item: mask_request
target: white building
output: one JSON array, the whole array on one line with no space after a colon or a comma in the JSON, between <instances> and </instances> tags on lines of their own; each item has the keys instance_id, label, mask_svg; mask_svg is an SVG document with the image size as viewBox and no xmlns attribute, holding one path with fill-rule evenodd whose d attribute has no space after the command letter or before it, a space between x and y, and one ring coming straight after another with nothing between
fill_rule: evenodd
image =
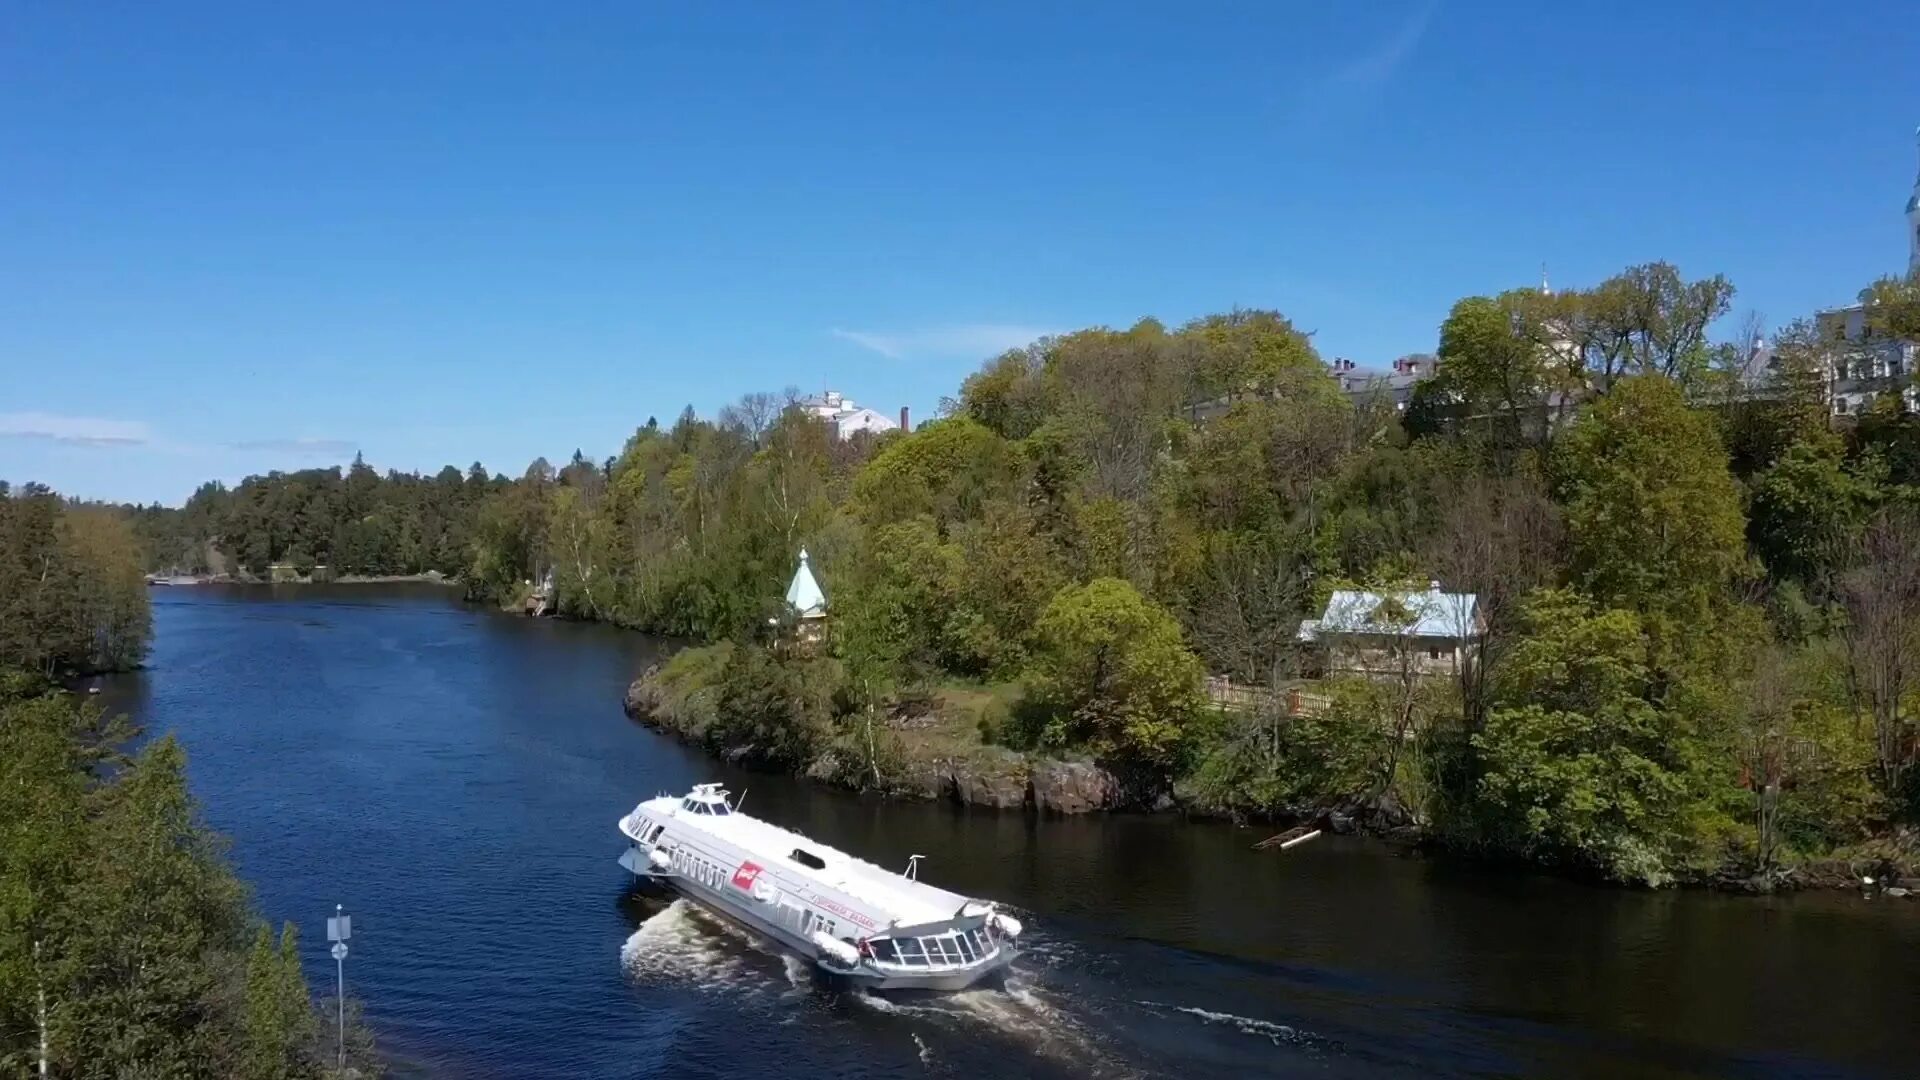
<instances>
[{"instance_id":1,"label":"white building","mask_svg":"<svg viewBox=\"0 0 1920 1080\"><path fill-rule=\"evenodd\" d=\"M802 410L829 423L840 440L848 440L861 431L877 435L902 428L906 412L902 410L900 422L873 409L861 406L838 391L828 390L819 395L804 398L797 404Z\"/></svg>"},{"instance_id":2,"label":"white building","mask_svg":"<svg viewBox=\"0 0 1920 1080\"><path fill-rule=\"evenodd\" d=\"M1830 375L1830 394L1833 412L1842 415L1856 415L1869 409L1882 393L1902 392L1907 409L1920 409L1920 389L1912 380L1920 361L1920 341L1876 339L1868 332L1865 307L1859 304L1817 312L1815 322L1826 337L1848 347L1837 350ZM1920 175L1917 176L1910 196L1905 205L1906 233L1909 250L1908 275L1920 275Z\"/></svg>"},{"instance_id":3,"label":"white building","mask_svg":"<svg viewBox=\"0 0 1920 1080\"><path fill-rule=\"evenodd\" d=\"M1436 581L1426 590L1385 593L1357 590L1335 590L1321 618L1302 621L1297 639L1325 650L1325 669L1330 673L1356 674L1385 679L1405 673L1432 675L1457 672L1469 661L1469 650L1485 631L1476 595L1444 592Z\"/></svg>"},{"instance_id":4,"label":"white building","mask_svg":"<svg viewBox=\"0 0 1920 1080\"><path fill-rule=\"evenodd\" d=\"M1338 356L1326 366L1344 393L1358 406L1378 399L1391 403L1397 412L1404 412L1412 398L1415 386L1436 375L1439 364L1437 357L1423 354L1410 354L1395 360L1388 372L1360 368L1350 359Z\"/></svg>"}]
</instances>

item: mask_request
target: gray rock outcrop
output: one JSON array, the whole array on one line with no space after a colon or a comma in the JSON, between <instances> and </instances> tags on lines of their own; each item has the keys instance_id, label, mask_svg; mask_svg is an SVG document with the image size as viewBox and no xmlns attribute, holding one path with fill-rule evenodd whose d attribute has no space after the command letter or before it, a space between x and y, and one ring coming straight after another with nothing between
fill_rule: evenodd
<instances>
[{"instance_id":1,"label":"gray rock outcrop","mask_svg":"<svg viewBox=\"0 0 1920 1080\"><path fill-rule=\"evenodd\" d=\"M1118 786L1113 775L1091 762L1049 761L1034 765L1031 774L1032 801L1038 810L1064 814L1077 814L1105 808L1113 803L1118 793Z\"/></svg>"}]
</instances>

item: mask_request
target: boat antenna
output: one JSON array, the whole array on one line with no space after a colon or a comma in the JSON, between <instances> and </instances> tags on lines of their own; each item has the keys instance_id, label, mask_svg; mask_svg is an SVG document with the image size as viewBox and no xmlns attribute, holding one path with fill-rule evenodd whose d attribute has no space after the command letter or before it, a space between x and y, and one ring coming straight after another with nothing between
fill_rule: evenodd
<instances>
[{"instance_id":1,"label":"boat antenna","mask_svg":"<svg viewBox=\"0 0 1920 1080\"><path fill-rule=\"evenodd\" d=\"M742 792L735 799L732 806L732 810L737 813L743 803L748 789L743 787Z\"/></svg>"}]
</instances>

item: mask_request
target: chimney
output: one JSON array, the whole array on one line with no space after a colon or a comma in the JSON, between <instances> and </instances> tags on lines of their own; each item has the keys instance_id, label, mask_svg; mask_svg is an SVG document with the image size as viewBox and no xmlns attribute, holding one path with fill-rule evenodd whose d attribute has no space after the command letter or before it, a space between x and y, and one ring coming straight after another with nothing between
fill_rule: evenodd
<instances>
[{"instance_id":1,"label":"chimney","mask_svg":"<svg viewBox=\"0 0 1920 1080\"><path fill-rule=\"evenodd\" d=\"M909 412L909 407L904 405L900 408L899 415L899 428L904 432L911 432Z\"/></svg>"}]
</instances>

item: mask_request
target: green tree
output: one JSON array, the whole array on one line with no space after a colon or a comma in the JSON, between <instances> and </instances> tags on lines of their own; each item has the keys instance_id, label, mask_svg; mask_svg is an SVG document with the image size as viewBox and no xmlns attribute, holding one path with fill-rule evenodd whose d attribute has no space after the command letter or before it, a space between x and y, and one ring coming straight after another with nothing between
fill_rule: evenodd
<instances>
[{"instance_id":1,"label":"green tree","mask_svg":"<svg viewBox=\"0 0 1920 1080\"><path fill-rule=\"evenodd\" d=\"M1528 854L1584 863L1620 880L1662 885L1696 849L1703 796L1701 779L1693 775L1700 753L1689 716L1656 703L1647 642L1639 617L1631 611L1599 607L1573 592L1538 592L1524 607L1522 637L1504 666L1498 696L1483 730L1471 737L1482 765L1478 791L1486 827L1497 843Z\"/></svg>"},{"instance_id":2,"label":"green tree","mask_svg":"<svg viewBox=\"0 0 1920 1080\"><path fill-rule=\"evenodd\" d=\"M1848 468L1839 438L1824 432L1792 445L1754 481L1749 534L1755 551L1776 578L1811 584L1823 578L1850 546L1880 496L1878 485Z\"/></svg>"},{"instance_id":3,"label":"green tree","mask_svg":"<svg viewBox=\"0 0 1920 1080\"><path fill-rule=\"evenodd\" d=\"M99 507L68 507L43 486L28 484L17 494L0 499L0 670L12 668L50 675L62 671L90 672L133 668L144 658L152 631L141 549L125 516Z\"/></svg>"},{"instance_id":4,"label":"green tree","mask_svg":"<svg viewBox=\"0 0 1920 1080\"><path fill-rule=\"evenodd\" d=\"M317 1028L312 1002L300 965L295 927L285 924L276 949L270 928L261 924L248 957L242 1019L244 1039L241 1056L244 1075L251 1080L297 1080L318 1075L310 1054Z\"/></svg>"},{"instance_id":5,"label":"green tree","mask_svg":"<svg viewBox=\"0 0 1920 1080\"><path fill-rule=\"evenodd\" d=\"M53 1036L50 1012L61 1004L69 967L64 953L77 868L87 841L85 763L73 735L73 710L57 697L49 696L14 702L0 701L0 1071L22 1076L46 1054L64 1062L79 1048Z\"/></svg>"},{"instance_id":6,"label":"green tree","mask_svg":"<svg viewBox=\"0 0 1920 1080\"><path fill-rule=\"evenodd\" d=\"M1604 605L1638 612L1663 649L1655 662L1664 667L1693 652L1691 628L1712 624L1729 606L1729 588L1747 572L1745 526L1740 495L1711 419L1688 408L1678 384L1660 375L1626 377L1578 419L1555 448L1552 479L1565 513L1572 582Z\"/></svg>"},{"instance_id":7,"label":"green tree","mask_svg":"<svg viewBox=\"0 0 1920 1080\"><path fill-rule=\"evenodd\" d=\"M1018 459L1011 445L987 427L963 416L926 424L912 434L888 443L860 472L854 482L853 499L869 523L880 524L929 514L940 525L972 516L990 498L1008 489L1018 472Z\"/></svg>"},{"instance_id":8,"label":"green tree","mask_svg":"<svg viewBox=\"0 0 1920 1080\"><path fill-rule=\"evenodd\" d=\"M1104 578L1062 590L1047 607L1035 628L1035 651L1030 677L1031 701L1044 719L1041 743L1056 747L1084 747L1101 756L1144 771L1148 780L1169 780L1184 746L1206 705L1201 689L1202 666L1184 643L1178 622L1122 579Z\"/></svg>"},{"instance_id":9,"label":"green tree","mask_svg":"<svg viewBox=\"0 0 1920 1080\"><path fill-rule=\"evenodd\" d=\"M1563 297L1559 324L1571 347L1568 354L1578 360L1602 391L1610 392L1617 382L1632 376L1661 376L1685 384L1706 373L1711 356L1706 339L1707 329L1730 309L1735 287L1722 275L1687 282L1673 264L1658 262L1628 268L1590 290Z\"/></svg>"},{"instance_id":10,"label":"green tree","mask_svg":"<svg viewBox=\"0 0 1920 1080\"><path fill-rule=\"evenodd\" d=\"M758 759L777 765L796 767L808 763L829 732L832 674L820 669L829 662L783 658L762 647L742 645L732 650L722 671L715 721L706 734L713 746L730 751L745 750Z\"/></svg>"},{"instance_id":11,"label":"green tree","mask_svg":"<svg viewBox=\"0 0 1920 1080\"><path fill-rule=\"evenodd\" d=\"M1441 328L1437 383L1456 394L1466 404L1485 410L1497 408L1510 418L1519 418L1523 408L1537 403L1548 383L1548 355L1540 342L1538 325L1527 317L1532 311L1528 293L1509 293L1499 298L1469 297L1455 304Z\"/></svg>"},{"instance_id":12,"label":"green tree","mask_svg":"<svg viewBox=\"0 0 1920 1080\"><path fill-rule=\"evenodd\" d=\"M216 954L237 952L246 925L243 889L220 860L215 843L197 824L184 781L184 753L170 736L146 748L108 792L66 916L72 919L72 978L54 1022L57 1041L82 1053L75 1076L202 1075L223 1056L230 1039L217 1003Z\"/></svg>"}]
</instances>

